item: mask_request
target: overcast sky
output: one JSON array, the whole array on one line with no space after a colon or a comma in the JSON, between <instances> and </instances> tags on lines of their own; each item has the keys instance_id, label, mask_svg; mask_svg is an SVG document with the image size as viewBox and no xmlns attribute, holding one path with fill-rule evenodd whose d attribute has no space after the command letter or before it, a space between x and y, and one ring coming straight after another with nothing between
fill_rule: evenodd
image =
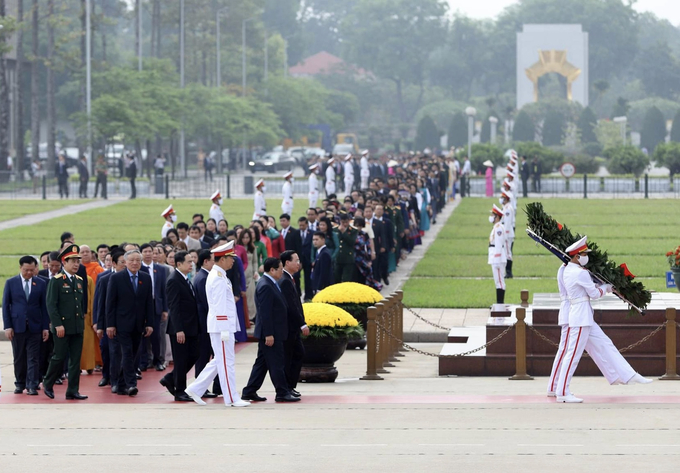
<instances>
[{"instance_id":1,"label":"overcast sky","mask_svg":"<svg viewBox=\"0 0 680 473\"><path fill-rule=\"evenodd\" d=\"M497 16L504 8L518 2L515 0L479 0L475 1L465 0L448 0L452 12L459 11L468 16L476 18L492 18ZM658 17L668 19L673 25L680 25L680 0L638 0L635 6L636 10L641 11L649 11L653 13Z\"/></svg>"}]
</instances>

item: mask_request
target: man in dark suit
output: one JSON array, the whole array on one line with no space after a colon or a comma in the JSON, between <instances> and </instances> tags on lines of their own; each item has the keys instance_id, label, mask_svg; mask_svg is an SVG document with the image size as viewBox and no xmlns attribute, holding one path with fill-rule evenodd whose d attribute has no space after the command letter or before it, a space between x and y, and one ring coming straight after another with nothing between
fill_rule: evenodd
<instances>
[{"instance_id":1,"label":"man in dark suit","mask_svg":"<svg viewBox=\"0 0 680 473\"><path fill-rule=\"evenodd\" d=\"M311 276L313 293L315 293L332 284L332 260L330 251L325 244L325 233L318 231L313 236L313 245L317 251L315 262L314 260Z\"/></svg>"},{"instance_id":2,"label":"man in dark suit","mask_svg":"<svg viewBox=\"0 0 680 473\"><path fill-rule=\"evenodd\" d=\"M59 154L57 163L55 165L55 175L57 178L60 198L66 197L67 198L69 197L68 178L69 178L68 171L68 165L65 156L63 154Z\"/></svg>"},{"instance_id":3,"label":"man in dark suit","mask_svg":"<svg viewBox=\"0 0 680 473\"><path fill-rule=\"evenodd\" d=\"M47 283L41 278L33 276L37 266L37 261L31 256L24 256L19 260L20 274L10 278L6 281L3 293L2 308L4 329L7 339L11 341L14 361L15 387L14 394L21 394L25 388L28 395L37 395L37 389L40 379L39 365L40 343L48 339L49 318L46 307L46 295Z\"/></svg>"},{"instance_id":4,"label":"man in dark suit","mask_svg":"<svg viewBox=\"0 0 680 473\"><path fill-rule=\"evenodd\" d=\"M528 198L528 180L530 176L530 168L529 164L526 159L526 156L522 156L521 159L520 170L520 174L522 183L523 197Z\"/></svg>"},{"instance_id":5,"label":"man in dark suit","mask_svg":"<svg viewBox=\"0 0 680 473\"><path fill-rule=\"evenodd\" d=\"M48 331L48 339L40 344L40 356L39 354L40 375L41 379L45 376L49 363L50 358L53 351L54 346L52 333ZM48 256L48 271L46 276L47 282L61 272L61 262L59 259L59 251L51 251ZM57 384L61 384L61 380L59 377Z\"/></svg>"},{"instance_id":6,"label":"man in dark suit","mask_svg":"<svg viewBox=\"0 0 680 473\"><path fill-rule=\"evenodd\" d=\"M124 250L116 249L111 253L112 261L112 268L103 272L98 275L95 287L93 306L93 324L96 329L100 342L100 349L102 357L102 378L98 384L100 388L110 384L110 352L109 343L115 343L105 335L106 325L106 297L108 286L108 280L113 273L125 270ZM119 346L115 351L120 354ZM114 390L117 392L117 383ZM120 372L116 378L117 380L120 376ZM115 339L116 344L118 339Z\"/></svg>"},{"instance_id":7,"label":"man in dark suit","mask_svg":"<svg viewBox=\"0 0 680 473\"><path fill-rule=\"evenodd\" d=\"M301 252L302 242L299 230L298 230L290 226L290 215L285 213L280 216L281 231L280 233L284 240L285 250L295 251L299 255ZM300 275L299 272L294 275L295 284L299 295L301 295Z\"/></svg>"},{"instance_id":8,"label":"man in dark suit","mask_svg":"<svg viewBox=\"0 0 680 473\"><path fill-rule=\"evenodd\" d=\"M154 331L151 336L143 340L140 355L139 366L142 371L146 371L149 363L148 356L148 347L150 342L152 357L153 355L152 364L158 372L165 369L161 362L160 351L160 338L165 335L160 332L160 324L161 320L166 320L168 316L168 303L166 293L166 282L168 277L166 267L153 262L153 248L150 244L146 243L141 245L140 249L142 256L142 264L140 271L149 274L152 278L152 293L154 301L154 314L152 327Z\"/></svg>"},{"instance_id":9,"label":"man in dark suit","mask_svg":"<svg viewBox=\"0 0 680 473\"><path fill-rule=\"evenodd\" d=\"M307 336L310 332L305 322L304 314L300 298L294 285L293 276L300 270L301 266L299 255L293 251L287 250L280 256L284 269L279 285L286 301L287 309L288 337L284 345L286 375L291 394L296 397L300 397L300 393L296 389L302 365L302 360L305 354L300 334Z\"/></svg>"},{"instance_id":10,"label":"man in dark suit","mask_svg":"<svg viewBox=\"0 0 680 473\"><path fill-rule=\"evenodd\" d=\"M255 296L257 315L254 336L259 339L257 357L253 366L248 383L243 389L241 399L249 401L262 401L267 399L258 395L257 391L261 386L268 370L276 391L275 402L295 402L301 400L291 394L285 371L285 357L284 344L288 337L287 307L284 297L277 283L283 273L283 266L278 258L267 258L264 263L264 275L258 282Z\"/></svg>"},{"instance_id":11,"label":"man in dark suit","mask_svg":"<svg viewBox=\"0 0 680 473\"><path fill-rule=\"evenodd\" d=\"M79 177L79 184L80 182L79 191L79 198L87 198L87 187L89 180L89 172L87 164L87 158L83 155L78 162L77 166Z\"/></svg>"},{"instance_id":12,"label":"man in dark suit","mask_svg":"<svg viewBox=\"0 0 680 473\"><path fill-rule=\"evenodd\" d=\"M111 340L115 337L120 348L119 356L110 349L111 353L110 368L111 386L117 386L117 394L134 396L138 393L135 361L142 335L149 337L153 331L152 323L154 314L154 307L151 277L147 274L140 271L142 260L141 253L136 249L125 252L126 270L115 273L109 279L106 297L106 327L107 335ZM123 376L119 377L121 366Z\"/></svg>"},{"instance_id":13,"label":"man in dark suit","mask_svg":"<svg viewBox=\"0 0 680 473\"><path fill-rule=\"evenodd\" d=\"M64 363L68 358L68 386L66 393L66 400L83 400L88 398L79 393L80 363L83 341L85 315L84 294L84 285L81 277L76 274L80 263L80 249L76 244L66 245L59 256L63 268L61 272L49 281L47 289L46 304L54 340L54 351L43 382L43 391L48 398L54 399L53 386L63 373Z\"/></svg>"},{"instance_id":14,"label":"man in dark suit","mask_svg":"<svg viewBox=\"0 0 680 473\"><path fill-rule=\"evenodd\" d=\"M195 224L189 228L189 236L199 242L201 246L201 249L210 249L211 245L208 241L203 241L201 232L200 228Z\"/></svg>"},{"instance_id":15,"label":"man in dark suit","mask_svg":"<svg viewBox=\"0 0 680 473\"><path fill-rule=\"evenodd\" d=\"M133 153L130 153L127 158L127 163L126 168L127 176L130 180L131 194L130 199L136 199L136 186L135 182L137 175L137 166L135 156Z\"/></svg>"},{"instance_id":16,"label":"man in dark suit","mask_svg":"<svg viewBox=\"0 0 680 473\"><path fill-rule=\"evenodd\" d=\"M171 347L173 356L173 371L166 374L160 382L164 386L171 392L174 392L175 401L192 402L192 398L185 393L187 372L194 366L199 355L198 339L200 330L198 309L195 290L187 277L193 267L186 251L180 251L175 254L175 269L170 275L167 280L168 306L170 315L167 332L170 336Z\"/></svg>"},{"instance_id":17,"label":"man in dark suit","mask_svg":"<svg viewBox=\"0 0 680 473\"><path fill-rule=\"evenodd\" d=\"M298 225L300 234L301 250L299 254L300 260L304 274L305 293L304 298L305 301L310 301L313 297L313 290L311 277L312 265L312 251L313 247L312 243L313 237L313 233L309 227L309 223L306 217L300 217L298 220Z\"/></svg>"}]
</instances>

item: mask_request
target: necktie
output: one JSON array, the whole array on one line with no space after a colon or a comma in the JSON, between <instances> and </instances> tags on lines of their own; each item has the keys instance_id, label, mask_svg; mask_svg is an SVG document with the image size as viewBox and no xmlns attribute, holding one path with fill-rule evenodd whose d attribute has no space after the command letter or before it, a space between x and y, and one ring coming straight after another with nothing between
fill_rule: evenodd
<instances>
[{"instance_id":1,"label":"necktie","mask_svg":"<svg viewBox=\"0 0 680 473\"><path fill-rule=\"evenodd\" d=\"M152 297L155 298L155 283L154 279L155 279L153 272L153 265L148 265L150 266L146 266L151 277L152 285Z\"/></svg>"},{"instance_id":2,"label":"necktie","mask_svg":"<svg viewBox=\"0 0 680 473\"><path fill-rule=\"evenodd\" d=\"M195 296L195 291L192 283L187 278L187 282L191 290L193 295Z\"/></svg>"},{"instance_id":3,"label":"necktie","mask_svg":"<svg viewBox=\"0 0 680 473\"><path fill-rule=\"evenodd\" d=\"M24 290L27 301L29 299L30 291L29 284L29 280L25 280L24 283Z\"/></svg>"},{"instance_id":4,"label":"necktie","mask_svg":"<svg viewBox=\"0 0 680 473\"><path fill-rule=\"evenodd\" d=\"M137 275L135 274L134 273L131 277L133 287L135 294L137 291Z\"/></svg>"}]
</instances>

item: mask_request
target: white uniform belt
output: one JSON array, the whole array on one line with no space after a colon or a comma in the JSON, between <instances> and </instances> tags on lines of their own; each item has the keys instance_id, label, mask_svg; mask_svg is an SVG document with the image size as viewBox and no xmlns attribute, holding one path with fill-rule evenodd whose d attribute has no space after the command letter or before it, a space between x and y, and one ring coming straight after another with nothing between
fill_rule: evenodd
<instances>
[{"instance_id":1,"label":"white uniform belt","mask_svg":"<svg viewBox=\"0 0 680 473\"><path fill-rule=\"evenodd\" d=\"M583 296L585 297L581 297L572 299L568 299L572 305L590 301L590 298L587 296Z\"/></svg>"}]
</instances>

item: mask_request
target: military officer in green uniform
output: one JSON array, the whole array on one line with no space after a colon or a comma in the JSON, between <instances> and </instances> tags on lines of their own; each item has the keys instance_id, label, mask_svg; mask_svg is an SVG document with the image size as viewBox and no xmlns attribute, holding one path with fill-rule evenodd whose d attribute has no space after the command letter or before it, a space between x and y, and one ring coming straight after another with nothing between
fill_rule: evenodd
<instances>
[{"instance_id":1,"label":"military officer in green uniform","mask_svg":"<svg viewBox=\"0 0 680 473\"><path fill-rule=\"evenodd\" d=\"M67 400L83 400L88 398L79 393L80 364L83 341L85 311L83 305L83 279L76 274L80 264L80 248L74 244L66 246L58 256L62 264L62 271L51 279L48 284L46 301L50 322L50 329L54 336L54 353L51 359L43 384L44 392L50 399L54 398L53 386L63 370L64 360L68 357L68 385L65 396Z\"/></svg>"},{"instance_id":2,"label":"military officer in green uniform","mask_svg":"<svg viewBox=\"0 0 680 473\"><path fill-rule=\"evenodd\" d=\"M357 235L357 230L349 226L350 216L344 212L340 214L340 225L333 230L338 235L339 243L338 251L336 256L335 265L335 283L346 282L351 282L355 281L356 264L355 259L355 246Z\"/></svg>"}]
</instances>

